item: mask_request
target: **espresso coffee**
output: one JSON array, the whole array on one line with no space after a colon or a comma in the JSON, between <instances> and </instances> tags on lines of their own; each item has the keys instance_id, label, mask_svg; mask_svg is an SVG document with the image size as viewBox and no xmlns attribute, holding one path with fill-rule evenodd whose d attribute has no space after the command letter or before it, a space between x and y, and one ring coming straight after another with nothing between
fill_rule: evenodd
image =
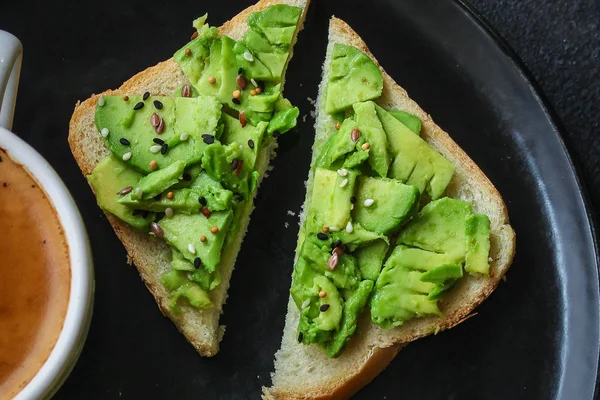
<instances>
[{"instance_id":1,"label":"espresso coffee","mask_svg":"<svg viewBox=\"0 0 600 400\"><path fill-rule=\"evenodd\" d=\"M36 374L49 356L56 343L63 326L68 304L71 280L68 247L64 233L55 211L46 194L24 168L10 158L6 151L0 148L0 399L12 398L26 386Z\"/></svg>"}]
</instances>

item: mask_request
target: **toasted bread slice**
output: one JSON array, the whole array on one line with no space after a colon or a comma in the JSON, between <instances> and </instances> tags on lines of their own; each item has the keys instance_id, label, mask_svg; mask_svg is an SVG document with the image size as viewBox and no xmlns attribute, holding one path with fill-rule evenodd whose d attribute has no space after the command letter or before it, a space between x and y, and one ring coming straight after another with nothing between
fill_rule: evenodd
<instances>
[{"instance_id":1,"label":"toasted bread slice","mask_svg":"<svg viewBox=\"0 0 600 400\"><path fill-rule=\"evenodd\" d=\"M242 213L242 219L239 224L240 228L231 244L222 249L222 257L219 268L222 283L209 293L214 307L207 310L200 310L187 306L182 306L183 312L176 315L169 306L169 294L160 282L160 278L163 273L170 271L170 249L164 241L156 239L144 232L138 231L126 223L111 215L107 216L114 230L126 249L129 263L134 263L146 285L155 298L164 315L169 317L202 356L214 356L218 351L220 341L225 327L219 327L219 317L226 299L229 282L240 247L248 225L253 203L249 202ZM105 147L98 133L94 119L96 103L100 95L140 95L147 91L155 95L164 95L171 96L178 87L189 82L181 68L173 60L169 59L145 70L132 77L119 88L95 95L76 106L70 122L68 138L71 150L83 174L87 176L102 158L111 153ZM250 13L261 10L271 5L283 3L303 8L296 35L302 28L310 0L260 0L258 3L244 10L219 28L219 33L240 41L248 28L246 20ZM276 143L274 142L260 154L256 166L261 178L265 175L270 161L275 155ZM290 60L296 39L295 36L290 53Z\"/></svg>"},{"instance_id":2,"label":"toasted bread slice","mask_svg":"<svg viewBox=\"0 0 600 400\"><path fill-rule=\"evenodd\" d=\"M371 322L368 310L364 312L359 321L356 336L351 339L347 347L338 358L328 358L320 347L313 345L305 345L297 343L298 309L290 297L281 347L275 357L275 371L272 375L272 387L264 389L264 399L312 399L347 398L367 384L386 367L404 345L421 337L450 328L467 319L475 307L481 303L497 286L511 264L515 249L515 234L509 223L506 207L499 193L486 176L468 156L408 95L380 66L384 83L382 96L376 101L383 107L403 110L418 116L422 121L422 138L456 166L456 172L445 193L450 197L468 201L473 205L473 212L487 215L491 223L490 278L467 275L457 285L439 304L445 318L433 317L413 319L394 329L384 329ZM329 30L329 41L317 103L316 136L313 148L313 162L327 138L327 125L334 123L331 117L325 113L324 95L329 76L329 70L334 44L340 43L356 47L377 61L358 34L340 19L331 18ZM304 213L310 208L310 195L312 188L312 171L309 175Z\"/></svg>"}]
</instances>

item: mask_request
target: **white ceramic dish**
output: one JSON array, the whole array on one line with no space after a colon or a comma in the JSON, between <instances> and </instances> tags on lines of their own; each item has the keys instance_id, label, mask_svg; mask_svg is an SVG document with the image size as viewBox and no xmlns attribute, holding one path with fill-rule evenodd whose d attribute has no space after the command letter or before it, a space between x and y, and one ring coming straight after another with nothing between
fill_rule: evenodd
<instances>
[{"instance_id":1,"label":"white ceramic dish","mask_svg":"<svg viewBox=\"0 0 600 400\"><path fill-rule=\"evenodd\" d=\"M40 399L51 397L59 388L74 366L83 347L91 319L94 289L93 264L89 242L85 227L76 205L68 190L58 175L45 159L30 146L14 134L6 129L11 129L21 60L22 47L17 38L0 30L0 148L5 149L13 160L23 165L46 193L54 207L64 231L69 249L71 268L71 278L70 297L63 327L58 339L48 359L34 377L15 398L19 400Z\"/></svg>"}]
</instances>

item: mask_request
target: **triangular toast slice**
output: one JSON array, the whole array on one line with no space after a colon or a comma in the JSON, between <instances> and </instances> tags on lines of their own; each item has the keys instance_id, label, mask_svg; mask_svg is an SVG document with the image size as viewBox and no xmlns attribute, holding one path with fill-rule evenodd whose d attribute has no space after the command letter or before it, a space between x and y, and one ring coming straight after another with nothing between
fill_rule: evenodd
<instances>
[{"instance_id":1,"label":"triangular toast slice","mask_svg":"<svg viewBox=\"0 0 600 400\"><path fill-rule=\"evenodd\" d=\"M210 293L214 307L207 310L200 310L187 306L182 306L183 312L175 314L169 305L170 296L160 281L162 275L170 270L170 249L164 241L155 239L144 232L139 231L112 215L107 216L115 232L127 250L129 263L135 264L144 282L155 298L162 312L169 317L202 356L213 356L218 352L219 344L224 330L219 325L219 317L226 299L229 282L239 250L249 222L252 203L248 201L239 222L239 229L233 241L222 250L222 256L219 268L221 283ZM117 89L94 95L76 106L70 122L68 140L73 154L84 176L89 175L101 159L110 153L104 145L96 127L94 117L97 102L101 95L141 95L147 91L157 95L172 96L176 89L190 83L180 66L171 58L137 74L124 83ZM310 0L260 0L258 3L244 10L217 29L220 35L226 35L235 40L241 40L248 28L246 20L251 13L259 11L276 4L285 4L300 7L302 11L290 50L289 62L298 33L302 28ZM262 150L256 163L256 167L262 179L275 153L276 141L272 141L268 147Z\"/></svg>"},{"instance_id":2,"label":"triangular toast slice","mask_svg":"<svg viewBox=\"0 0 600 400\"><path fill-rule=\"evenodd\" d=\"M491 294L511 265L515 249L515 234L510 225L504 201L494 186L482 171L454 141L408 95L380 66L383 77L383 93L376 101L385 108L402 110L419 117L422 122L421 137L455 166L455 172L446 192L446 196L471 202L475 213L487 215L491 223L490 236L490 277L468 275L462 278L440 305L445 317L429 317L412 319L393 329L384 329L372 322L368 310L364 311L359 319L356 334L338 358L329 358L319 346L297 343L299 311L290 296L281 347L275 356L275 371L272 375L272 387L264 389L264 399L312 399L347 398L367 384L385 368L404 345L421 337L453 327L470 316L474 308ZM378 65L377 61L358 34L342 20L334 17L330 22L327 53L323 68L323 75L317 103L316 134L312 161L327 139L328 127L336 122L325 111L325 96L334 44L338 43L353 46L365 53ZM310 172L308 182L304 213L309 209L314 175Z\"/></svg>"}]
</instances>

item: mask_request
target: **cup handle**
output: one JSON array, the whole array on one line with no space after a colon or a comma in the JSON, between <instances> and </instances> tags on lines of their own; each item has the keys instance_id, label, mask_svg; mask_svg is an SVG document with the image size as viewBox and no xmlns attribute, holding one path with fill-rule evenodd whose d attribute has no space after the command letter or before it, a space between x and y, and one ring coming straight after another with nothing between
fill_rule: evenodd
<instances>
[{"instance_id":1,"label":"cup handle","mask_svg":"<svg viewBox=\"0 0 600 400\"><path fill-rule=\"evenodd\" d=\"M0 126L9 130L12 128L16 98L22 60L22 46L20 41L13 35L7 32L0 30Z\"/></svg>"}]
</instances>

